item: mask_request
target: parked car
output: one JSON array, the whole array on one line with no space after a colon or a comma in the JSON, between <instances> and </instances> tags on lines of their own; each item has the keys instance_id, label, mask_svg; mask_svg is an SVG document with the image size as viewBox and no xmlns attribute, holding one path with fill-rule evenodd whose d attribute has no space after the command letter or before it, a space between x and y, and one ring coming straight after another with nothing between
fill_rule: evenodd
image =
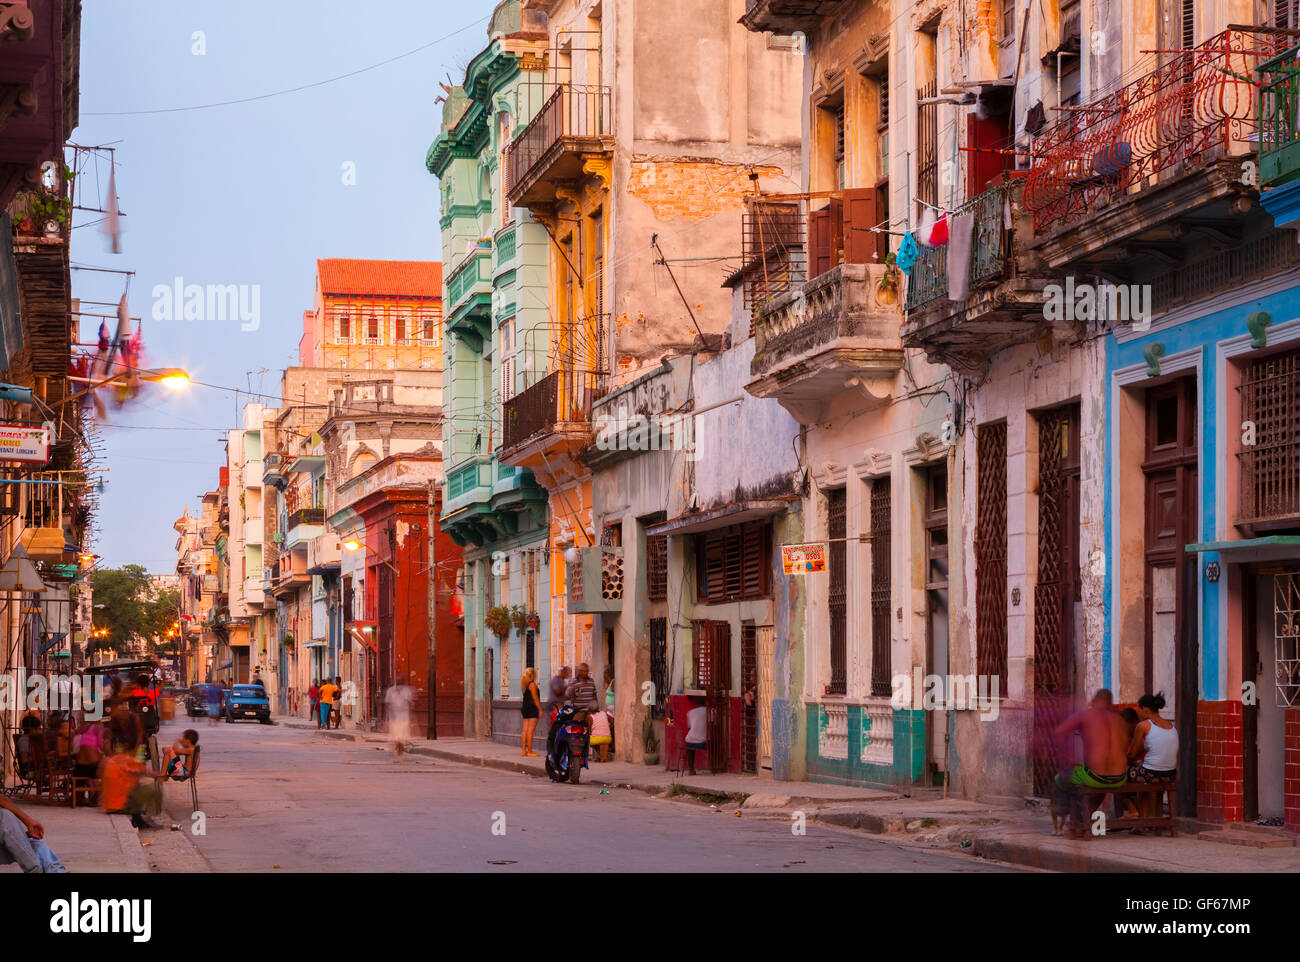
<instances>
[{"instance_id":1,"label":"parked car","mask_svg":"<svg viewBox=\"0 0 1300 962\"><path fill-rule=\"evenodd\" d=\"M207 715L210 693L215 692L218 704L220 710L224 710L224 692L218 685L201 683L193 686L189 689L186 699L186 710L188 715L192 717Z\"/></svg>"},{"instance_id":2,"label":"parked car","mask_svg":"<svg viewBox=\"0 0 1300 962\"><path fill-rule=\"evenodd\" d=\"M226 723L232 723L237 718L255 718L263 724L271 724L269 699L265 691L261 686L248 684L236 684L231 687L225 711Z\"/></svg>"}]
</instances>

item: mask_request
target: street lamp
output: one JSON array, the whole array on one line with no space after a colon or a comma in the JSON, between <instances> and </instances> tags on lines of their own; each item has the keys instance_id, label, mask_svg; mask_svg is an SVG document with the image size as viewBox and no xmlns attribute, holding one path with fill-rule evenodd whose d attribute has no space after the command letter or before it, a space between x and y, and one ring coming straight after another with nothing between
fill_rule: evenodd
<instances>
[{"instance_id":1,"label":"street lamp","mask_svg":"<svg viewBox=\"0 0 1300 962\"><path fill-rule=\"evenodd\" d=\"M162 384L173 389L178 389L189 384L191 379L187 372L179 368L162 368L158 369L142 369L134 372L135 377L141 380ZM120 381L131 372L123 371L100 380L68 375L67 380L71 382L87 384L86 388L66 397L65 401L72 400L92 392L100 388Z\"/></svg>"},{"instance_id":2,"label":"street lamp","mask_svg":"<svg viewBox=\"0 0 1300 962\"><path fill-rule=\"evenodd\" d=\"M342 542L342 547L350 552L354 552L363 548L367 551L375 555L377 559L395 573L399 573L397 567L383 557L374 549L367 544L361 542L354 537L350 537Z\"/></svg>"}]
</instances>

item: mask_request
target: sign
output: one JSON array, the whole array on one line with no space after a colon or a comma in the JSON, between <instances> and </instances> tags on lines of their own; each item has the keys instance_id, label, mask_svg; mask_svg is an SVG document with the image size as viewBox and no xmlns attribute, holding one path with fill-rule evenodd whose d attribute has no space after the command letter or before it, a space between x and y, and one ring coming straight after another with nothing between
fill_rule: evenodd
<instances>
[{"instance_id":1,"label":"sign","mask_svg":"<svg viewBox=\"0 0 1300 962\"><path fill-rule=\"evenodd\" d=\"M827 543L782 544L781 550L784 573L788 575L825 572L826 565Z\"/></svg>"},{"instance_id":2,"label":"sign","mask_svg":"<svg viewBox=\"0 0 1300 962\"><path fill-rule=\"evenodd\" d=\"M49 431L46 427L35 428L9 424L0 424L0 461L10 461L46 464L49 460Z\"/></svg>"}]
</instances>

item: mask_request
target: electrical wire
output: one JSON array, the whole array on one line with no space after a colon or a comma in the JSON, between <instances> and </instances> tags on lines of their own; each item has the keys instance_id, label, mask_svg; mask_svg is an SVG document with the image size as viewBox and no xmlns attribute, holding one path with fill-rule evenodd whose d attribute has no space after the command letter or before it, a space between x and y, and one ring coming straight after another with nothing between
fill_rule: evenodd
<instances>
[{"instance_id":1,"label":"electrical wire","mask_svg":"<svg viewBox=\"0 0 1300 962\"><path fill-rule=\"evenodd\" d=\"M209 109L255 102L323 86L356 76L412 56L458 35L473 27L485 22L490 18L482 17L452 32L403 53L355 70L318 81L253 96L203 104L185 106L117 111L81 111L81 116L128 116L173 113Z\"/></svg>"}]
</instances>

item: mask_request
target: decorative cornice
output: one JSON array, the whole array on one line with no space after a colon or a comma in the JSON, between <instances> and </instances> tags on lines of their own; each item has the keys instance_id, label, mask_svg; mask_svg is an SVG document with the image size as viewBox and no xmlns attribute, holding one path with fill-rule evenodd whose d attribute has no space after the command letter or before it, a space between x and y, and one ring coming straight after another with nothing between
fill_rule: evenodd
<instances>
[{"instance_id":1,"label":"decorative cornice","mask_svg":"<svg viewBox=\"0 0 1300 962\"><path fill-rule=\"evenodd\" d=\"M889 452L878 448L868 447L863 451L863 459L853 464L852 468L860 479L865 481L878 477L890 475L893 455Z\"/></svg>"}]
</instances>

